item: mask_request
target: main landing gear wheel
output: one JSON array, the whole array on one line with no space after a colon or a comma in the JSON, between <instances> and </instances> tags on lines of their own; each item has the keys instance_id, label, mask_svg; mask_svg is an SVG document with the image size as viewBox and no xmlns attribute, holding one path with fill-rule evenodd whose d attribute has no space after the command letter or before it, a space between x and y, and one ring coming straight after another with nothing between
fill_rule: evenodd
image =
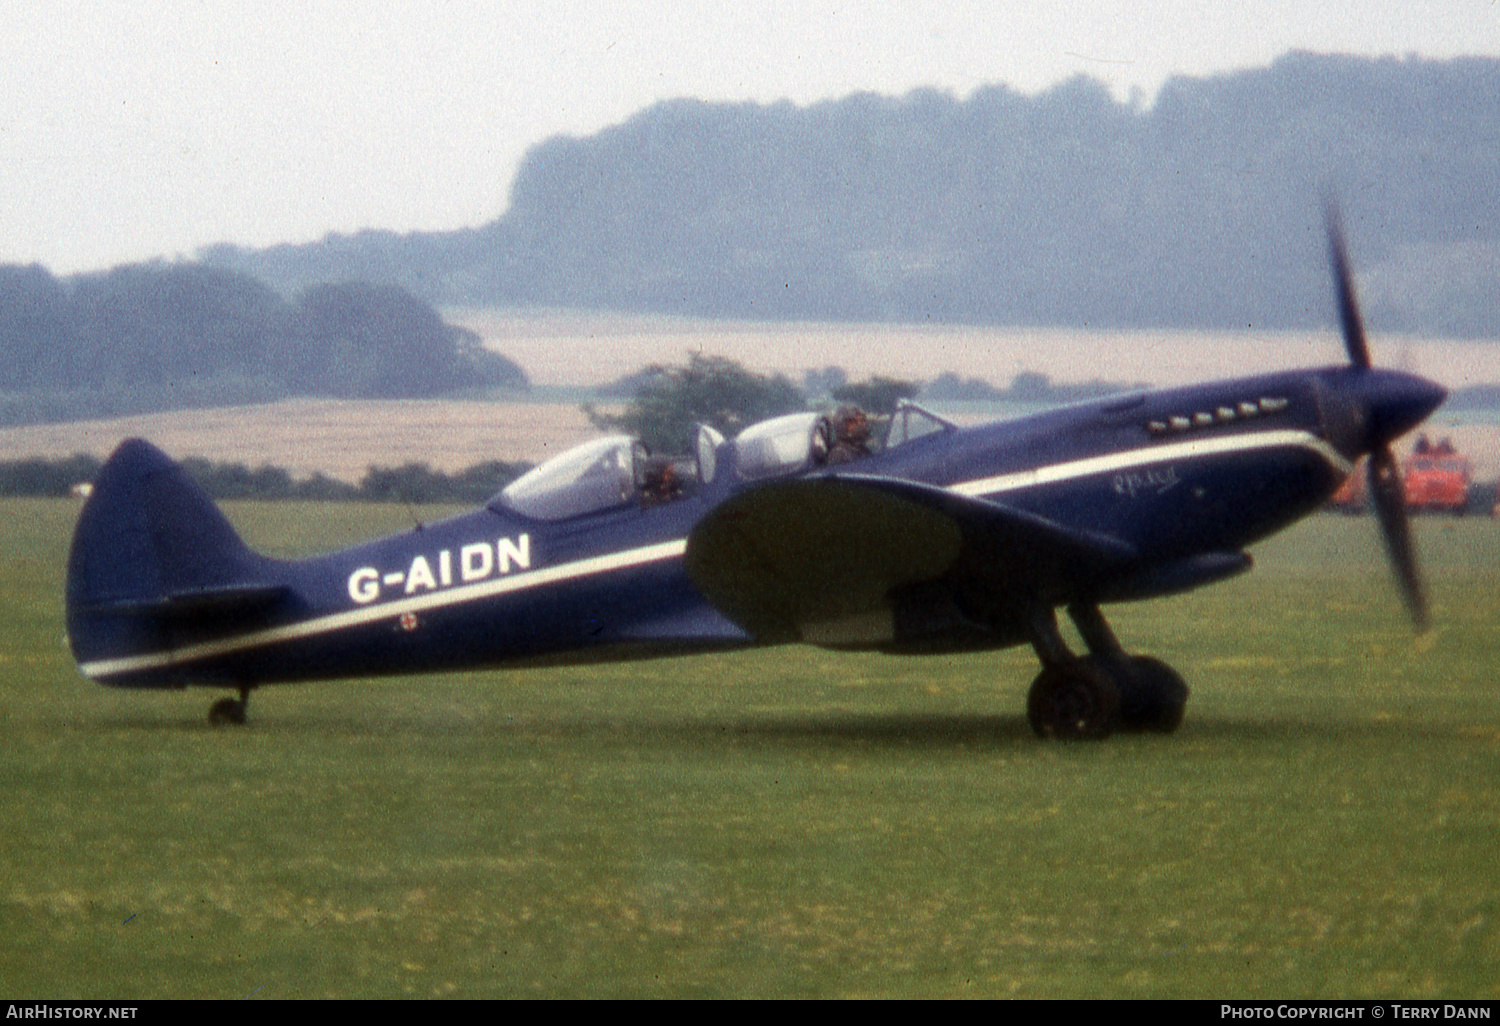
<instances>
[{"instance_id":1,"label":"main landing gear wheel","mask_svg":"<svg viewBox=\"0 0 1500 1026\"><path fill-rule=\"evenodd\" d=\"M210 725L217 727L233 725L243 725L246 721L249 692L249 687L240 688L240 696L236 698L224 698L212 704L208 717Z\"/></svg>"},{"instance_id":2,"label":"main landing gear wheel","mask_svg":"<svg viewBox=\"0 0 1500 1026\"><path fill-rule=\"evenodd\" d=\"M1033 683L1028 696L1027 715L1029 722L1038 737L1067 740L1102 740L1112 733L1119 718L1120 699L1115 680L1099 666L1088 660L1075 660L1045 667Z\"/></svg>"},{"instance_id":3,"label":"main landing gear wheel","mask_svg":"<svg viewBox=\"0 0 1500 1026\"><path fill-rule=\"evenodd\" d=\"M1122 728L1147 732L1172 733L1181 725L1190 691L1182 677L1171 667L1160 660L1145 655L1128 658L1124 673L1115 680L1120 694L1120 720Z\"/></svg>"},{"instance_id":4,"label":"main landing gear wheel","mask_svg":"<svg viewBox=\"0 0 1500 1026\"><path fill-rule=\"evenodd\" d=\"M1096 605L1075 602L1068 610L1090 652L1082 659L1072 654L1057 628L1055 611L1042 605L1033 610L1030 622L1030 639L1044 667L1028 694L1027 717L1035 733L1042 738L1096 740L1105 738L1117 729L1163 733L1173 733L1182 723L1189 690L1181 676L1167 664L1148 656L1127 656Z\"/></svg>"}]
</instances>

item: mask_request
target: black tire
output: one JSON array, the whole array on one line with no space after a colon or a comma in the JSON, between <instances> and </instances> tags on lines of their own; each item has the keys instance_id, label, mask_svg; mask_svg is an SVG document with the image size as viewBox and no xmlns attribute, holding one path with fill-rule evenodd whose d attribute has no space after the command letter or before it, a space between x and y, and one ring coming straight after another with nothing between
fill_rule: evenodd
<instances>
[{"instance_id":1,"label":"black tire","mask_svg":"<svg viewBox=\"0 0 1500 1026\"><path fill-rule=\"evenodd\" d=\"M1088 661L1078 661L1064 665L1045 667L1033 683L1028 695L1027 718L1035 733L1045 739L1074 740L1103 740L1113 732L1119 717L1119 694L1112 676Z\"/></svg>"},{"instance_id":2,"label":"black tire","mask_svg":"<svg viewBox=\"0 0 1500 1026\"><path fill-rule=\"evenodd\" d=\"M1120 723L1124 729L1161 733L1171 733L1177 730L1183 719L1190 690L1180 674L1161 660L1146 656L1136 656L1129 659L1124 673L1118 683L1120 698Z\"/></svg>"},{"instance_id":3,"label":"black tire","mask_svg":"<svg viewBox=\"0 0 1500 1026\"><path fill-rule=\"evenodd\" d=\"M245 703L238 699L232 698L224 698L214 703L209 712L209 722L212 726L243 725L246 721L246 710Z\"/></svg>"}]
</instances>

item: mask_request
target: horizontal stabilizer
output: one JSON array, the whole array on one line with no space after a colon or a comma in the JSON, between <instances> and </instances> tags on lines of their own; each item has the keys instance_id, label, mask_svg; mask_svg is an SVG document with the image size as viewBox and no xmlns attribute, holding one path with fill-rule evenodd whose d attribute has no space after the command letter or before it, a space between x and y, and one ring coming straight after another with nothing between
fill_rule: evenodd
<instances>
[{"instance_id":1,"label":"horizontal stabilizer","mask_svg":"<svg viewBox=\"0 0 1500 1026\"><path fill-rule=\"evenodd\" d=\"M179 590L159 597L111 600L84 605L83 610L92 613L124 615L152 615L185 620L201 617L226 617L247 616L267 610L292 595L291 589L281 584L210 586Z\"/></svg>"}]
</instances>

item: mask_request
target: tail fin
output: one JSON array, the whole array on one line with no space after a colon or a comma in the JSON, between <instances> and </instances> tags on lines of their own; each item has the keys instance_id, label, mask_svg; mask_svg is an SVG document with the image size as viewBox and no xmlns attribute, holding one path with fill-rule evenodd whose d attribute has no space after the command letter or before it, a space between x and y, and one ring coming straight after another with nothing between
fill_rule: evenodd
<instances>
[{"instance_id":1,"label":"tail fin","mask_svg":"<svg viewBox=\"0 0 1500 1026\"><path fill-rule=\"evenodd\" d=\"M222 622L226 614L262 612L284 595L284 587L265 583L267 561L250 550L208 496L166 455L145 441L134 439L124 441L101 469L92 494L80 514L70 553L66 591L68 633L73 653L86 674L104 682L145 686L181 686L169 667L172 648L188 638L201 635L209 620Z\"/></svg>"}]
</instances>

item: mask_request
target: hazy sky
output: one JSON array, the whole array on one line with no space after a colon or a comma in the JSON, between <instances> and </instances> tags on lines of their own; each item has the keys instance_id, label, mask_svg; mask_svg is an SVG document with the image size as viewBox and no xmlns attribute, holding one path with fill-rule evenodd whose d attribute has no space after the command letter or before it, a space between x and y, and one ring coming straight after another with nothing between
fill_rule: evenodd
<instances>
[{"instance_id":1,"label":"hazy sky","mask_svg":"<svg viewBox=\"0 0 1500 1026\"><path fill-rule=\"evenodd\" d=\"M445 229L481 224L503 213L517 163L528 147L556 133L586 135L663 98L814 102L863 90L898 95L922 85L964 96L982 84L1003 83L1030 94L1081 72L1107 82L1122 97L1138 86L1150 97L1167 77L1265 65L1289 49L1439 58L1465 54L1500 55L1500 0L1258 0L1132 0L866 3L694 0L565 0L242 3L6 0L0 60L0 262L40 262L62 273L181 253L218 240L254 246L314 240L331 231Z\"/></svg>"}]
</instances>

